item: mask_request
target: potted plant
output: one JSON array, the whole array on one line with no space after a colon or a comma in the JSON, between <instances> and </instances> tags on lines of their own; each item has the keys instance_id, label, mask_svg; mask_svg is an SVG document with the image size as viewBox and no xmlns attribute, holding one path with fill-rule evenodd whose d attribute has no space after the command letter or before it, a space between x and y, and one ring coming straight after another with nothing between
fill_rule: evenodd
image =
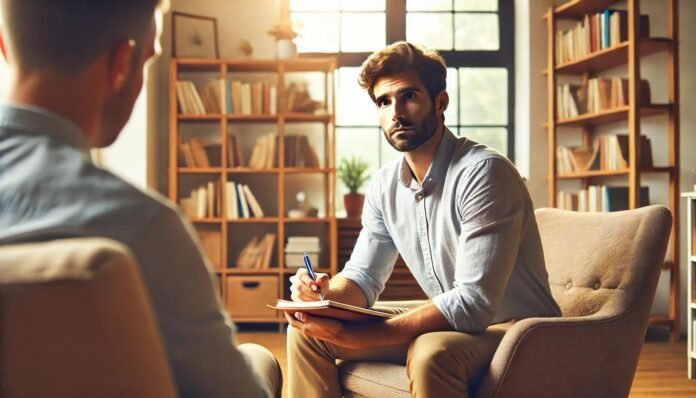
<instances>
[{"instance_id":1,"label":"potted plant","mask_svg":"<svg viewBox=\"0 0 696 398\"><path fill-rule=\"evenodd\" d=\"M299 35L290 22L283 22L285 23L274 24L268 32L268 34L274 37L276 41L276 58L281 59L291 59L297 57L297 48L293 40Z\"/></svg>"},{"instance_id":2,"label":"potted plant","mask_svg":"<svg viewBox=\"0 0 696 398\"><path fill-rule=\"evenodd\" d=\"M344 195L344 204L348 217L359 217L361 214L365 196L357 191L367 182L369 176L366 171L370 165L360 157L355 156L348 159L343 158L337 170L339 179L349 190L348 194Z\"/></svg>"}]
</instances>

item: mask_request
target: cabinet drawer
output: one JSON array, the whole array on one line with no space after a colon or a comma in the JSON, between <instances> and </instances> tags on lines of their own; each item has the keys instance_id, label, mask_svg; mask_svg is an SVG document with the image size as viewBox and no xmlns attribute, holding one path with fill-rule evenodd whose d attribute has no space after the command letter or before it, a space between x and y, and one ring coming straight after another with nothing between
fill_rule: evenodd
<instances>
[{"instance_id":1,"label":"cabinet drawer","mask_svg":"<svg viewBox=\"0 0 696 398\"><path fill-rule=\"evenodd\" d=\"M276 311L266 305L272 305L276 303L278 292L278 277L274 276L229 276L226 281L227 285L227 308L233 320L237 317L272 318L276 318Z\"/></svg>"}]
</instances>

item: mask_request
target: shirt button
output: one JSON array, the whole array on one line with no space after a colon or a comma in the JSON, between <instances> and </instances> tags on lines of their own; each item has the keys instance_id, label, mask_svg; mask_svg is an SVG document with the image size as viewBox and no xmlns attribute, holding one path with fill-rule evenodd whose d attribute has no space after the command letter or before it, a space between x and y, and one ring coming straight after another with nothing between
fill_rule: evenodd
<instances>
[{"instance_id":1,"label":"shirt button","mask_svg":"<svg viewBox=\"0 0 696 398\"><path fill-rule=\"evenodd\" d=\"M423 195L421 194L417 194L416 197L417 200L419 201L423 199Z\"/></svg>"},{"instance_id":2,"label":"shirt button","mask_svg":"<svg viewBox=\"0 0 696 398\"><path fill-rule=\"evenodd\" d=\"M572 282L568 282L566 286L566 288L567 290L572 288Z\"/></svg>"},{"instance_id":3,"label":"shirt button","mask_svg":"<svg viewBox=\"0 0 696 398\"><path fill-rule=\"evenodd\" d=\"M594 290L598 290L600 287L600 283L598 282L594 284L594 287L593 285Z\"/></svg>"}]
</instances>

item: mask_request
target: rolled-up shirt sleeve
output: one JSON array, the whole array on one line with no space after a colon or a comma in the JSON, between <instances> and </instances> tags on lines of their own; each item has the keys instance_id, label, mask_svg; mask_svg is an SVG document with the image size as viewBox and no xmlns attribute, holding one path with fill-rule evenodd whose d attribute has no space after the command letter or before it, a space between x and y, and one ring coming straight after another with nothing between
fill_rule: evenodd
<instances>
[{"instance_id":1,"label":"rolled-up shirt sleeve","mask_svg":"<svg viewBox=\"0 0 696 398\"><path fill-rule=\"evenodd\" d=\"M475 333L483 332L490 324L496 315L518 255L517 251L528 219L532 210L531 201L521 180L511 165L500 159L489 158L481 161L474 165L462 175L456 196L457 208L461 221L461 232L457 244L454 288L434 297L433 302L456 331Z\"/></svg>"},{"instance_id":2,"label":"rolled-up shirt sleeve","mask_svg":"<svg viewBox=\"0 0 696 398\"><path fill-rule=\"evenodd\" d=\"M350 258L343 269L338 275L350 280L359 286L367 299L369 308L373 305L380 293L384 290L385 284L392 272L398 254L397 250L384 221L380 198L380 179L376 178L370 185L367 193L362 215L362 228Z\"/></svg>"}]
</instances>

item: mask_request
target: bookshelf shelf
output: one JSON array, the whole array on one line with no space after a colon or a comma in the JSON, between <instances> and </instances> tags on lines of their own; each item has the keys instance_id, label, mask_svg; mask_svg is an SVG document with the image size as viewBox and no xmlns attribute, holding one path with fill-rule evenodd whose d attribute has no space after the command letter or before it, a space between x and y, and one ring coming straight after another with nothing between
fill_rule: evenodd
<instances>
[{"instance_id":1,"label":"bookshelf shelf","mask_svg":"<svg viewBox=\"0 0 696 398\"><path fill-rule=\"evenodd\" d=\"M286 223L327 223L332 221L331 219L315 217L307 217L303 218L285 218L284 221Z\"/></svg>"},{"instance_id":2,"label":"bookshelf shelf","mask_svg":"<svg viewBox=\"0 0 696 398\"><path fill-rule=\"evenodd\" d=\"M335 58L276 60L196 59L171 59L169 66L169 154L168 195L175 203L195 203L196 207L186 206L189 215L205 207L205 214L215 216L190 219L199 234L203 248L216 266L222 298L236 323L275 323L281 326L285 318L274 312L265 312L266 316L258 316L239 308L239 303L254 303L264 307L287 295L289 284L287 276L298 269L285 267L285 247L288 237L315 236L320 238L319 272L336 273L337 245L335 210L335 105ZM309 98L322 104L322 114L293 112L291 96L310 95L291 85L305 82L305 71L312 74L313 93L323 92L323 98ZM319 208L323 217L287 219L288 210L296 205L293 199L297 192L307 190L308 183L312 185L310 205ZM252 114L222 113L231 109L230 104L246 109L250 98ZM246 200L252 218L233 218L243 205ZM267 217L253 218L254 206L260 207ZM317 165L321 167L284 167L285 164ZM241 84L243 90L251 89L251 95L234 90ZM189 114L179 114L179 109L186 109ZM323 73L322 79L314 79L317 73ZM278 137L274 141L268 130ZM195 167L209 164L214 167Z\"/></svg>"},{"instance_id":3,"label":"bookshelf shelf","mask_svg":"<svg viewBox=\"0 0 696 398\"><path fill-rule=\"evenodd\" d=\"M261 223L270 223L274 224L279 222L281 218L275 217L264 217L262 218L246 218L232 219L224 220L228 223L233 224L240 224Z\"/></svg>"},{"instance_id":4,"label":"bookshelf shelf","mask_svg":"<svg viewBox=\"0 0 696 398\"><path fill-rule=\"evenodd\" d=\"M581 173L563 174L555 176L558 179L578 179L598 177L615 176L627 175L631 169L620 169L618 170L594 170Z\"/></svg>"},{"instance_id":5,"label":"bookshelf shelf","mask_svg":"<svg viewBox=\"0 0 696 398\"><path fill-rule=\"evenodd\" d=\"M321 173L332 172L336 170L332 168L302 168L288 167L283 169L284 173L289 174L300 174Z\"/></svg>"},{"instance_id":6,"label":"bookshelf shelf","mask_svg":"<svg viewBox=\"0 0 696 398\"><path fill-rule=\"evenodd\" d=\"M554 16L561 18L582 18L584 15L600 11L610 7L612 4L617 2L619 0L571 0L555 8L553 11ZM548 12L545 17L548 18Z\"/></svg>"},{"instance_id":7,"label":"bookshelf shelf","mask_svg":"<svg viewBox=\"0 0 696 398\"><path fill-rule=\"evenodd\" d=\"M561 64L555 66L556 73L561 74L569 74L594 73L604 71L621 65L625 65L628 54L629 42L622 42L616 46L598 51L574 61ZM643 57L659 52L668 50L672 46L672 41L667 38L652 38L640 41L640 56Z\"/></svg>"},{"instance_id":8,"label":"bookshelf shelf","mask_svg":"<svg viewBox=\"0 0 696 398\"><path fill-rule=\"evenodd\" d=\"M584 114L572 118L560 119L556 122L556 126L576 126L591 125L593 126L621 121L625 121L629 118L630 106L625 106L617 108L605 110L600 112ZM645 117L669 114L672 108L672 104L656 104L647 106L640 107L640 116Z\"/></svg>"},{"instance_id":9,"label":"bookshelf shelf","mask_svg":"<svg viewBox=\"0 0 696 398\"><path fill-rule=\"evenodd\" d=\"M649 325L669 327L672 341L678 340L680 331L679 310L680 277L679 272L679 123L678 0L660 2L666 9L666 37L654 38L642 38L650 29L642 24L648 23L653 16L641 17L640 0L570 0L557 6L551 6L544 15L547 23L547 62L544 71L547 81L547 122L543 125L547 131L548 149L548 204L553 207L586 208L584 201L590 202L589 195L599 191L593 188L613 187L619 178L625 181L621 188L627 191L629 209L643 205L647 189L641 188L648 183L651 191L660 190L658 197L665 197L674 219L664 271L669 272L669 293L667 314L651 315ZM641 74L641 59L657 52L665 52L667 96L666 103L641 106L642 101L649 102L650 96L643 97L645 84ZM610 164L625 168L614 170L597 170L569 173L564 172L579 169L577 161L588 154L581 149L602 143L601 136L620 128L627 138L617 160L613 146L600 146L602 158ZM641 167L638 162L639 157L652 156L652 146L645 151L643 144L661 140L655 147L667 152L665 167ZM664 116L664 133L641 134L642 118ZM667 177L666 181L641 183L641 173L664 173ZM615 43L612 47L598 50L569 62L557 63L557 59L566 59L591 48L600 48ZM581 147L562 147L572 135L582 141ZM568 118L561 118L561 114L578 114L582 109L605 109ZM601 75L611 69L624 66L625 70ZM603 12L617 4L622 11ZM657 119L650 128L659 128L663 119ZM575 76L580 83L569 83L569 76ZM574 185L584 192L566 191ZM608 104L627 104L606 110ZM589 179L600 185L589 185ZM559 140L559 130L564 135Z\"/></svg>"},{"instance_id":10,"label":"bookshelf shelf","mask_svg":"<svg viewBox=\"0 0 696 398\"><path fill-rule=\"evenodd\" d=\"M205 224L218 224L223 222L223 220L218 218L205 218L195 219L195 218L190 221L194 223Z\"/></svg>"},{"instance_id":11,"label":"bookshelf shelf","mask_svg":"<svg viewBox=\"0 0 696 398\"><path fill-rule=\"evenodd\" d=\"M258 169L256 168L227 168L227 173L230 174L276 174L280 172L279 168Z\"/></svg>"},{"instance_id":12,"label":"bookshelf shelf","mask_svg":"<svg viewBox=\"0 0 696 398\"><path fill-rule=\"evenodd\" d=\"M177 169L179 173L188 174L208 174L221 173L223 169L219 167L203 168L178 167L180 168Z\"/></svg>"}]
</instances>

